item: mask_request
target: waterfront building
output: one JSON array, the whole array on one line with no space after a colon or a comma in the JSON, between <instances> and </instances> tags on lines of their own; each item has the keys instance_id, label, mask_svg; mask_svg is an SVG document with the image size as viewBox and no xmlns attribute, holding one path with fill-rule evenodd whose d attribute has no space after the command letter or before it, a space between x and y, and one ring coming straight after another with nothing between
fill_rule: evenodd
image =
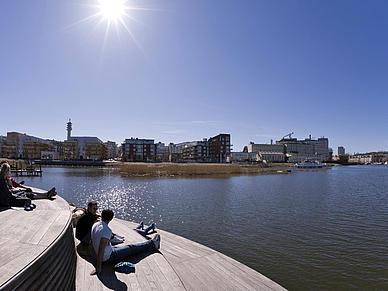
<instances>
[{"instance_id":1,"label":"waterfront building","mask_svg":"<svg viewBox=\"0 0 388 291\"><path fill-rule=\"evenodd\" d=\"M280 152L284 153L284 145L282 144L256 144L252 142L251 141L248 145L248 152L251 153L257 153L261 151L266 152Z\"/></svg>"},{"instance_id":2,"label":"waterfront building","mask_svg":"<svg viewBox=\"0 0 388 291\"><path fill-rule=\"evenodd\" d=\"M360 153L352 155L349 155L348 161L350 162L357 163L369 164L374 163L383 163L387 162L388 158L388 153L386 152L373 152L369 153Z\"/></svg>"},{"instance_id":3,"label":"waterfront building","mask_svg":"<svg viewBox=\"0 0 388 291\"><path fill-rule=\"evenodd\" d=\"M259 151L258 153L259 161L269 163L282 163L285 161L285 157L284 153L279 151L280 152L269 151L271 152L263 151Z\"/></svg>"},{"instance_id":4,"label":"waterfront building","mask_svg":"<svg viewBox=\"0 0 388 291\"><path fill-rule=\"evenodd\" d=\"M20 158L31 159L41 159L41 155L43 151L57 152L57 148L55 146L55 141L53 140L42 139L40 138L16 132L7 132L7 140L3 148L4 150L4 156L8 158L12 158L16 159Z\"/></svg>"},{"instance_id":5,"label":"waterfront building","mask_svg":"<svg viewBox=\"0 0 388 291\"><path fill-rule=\"evenodd\" d=\"M230 154L230 158L229 162L251 162L258 162L260 159L259 154L256 152L233 152Z\"/></svg>"},{"instance_id":6,"label":"waterfront building","mask_svg":"<svg viewBox=\"0 0 388 291\"><path fill-rule=\"evenodd\" d=\"M343 146L339 146L338 149L338 155L340 156L341 155L345 155L345 148Z\"/></svg>"},{"instance_id":7,"label":"waterfront building","mask_svg":"<svg viewBox=\"0 0 388 291\"><path fill-rule=\"evenodd\" d=\"M289 162L297 163L307 159L308 160L314 160L322 162L330 160L329 143L328 139L323 137L316 140L311 138L311 135L307 138L303 140L297 140L296 138L292 138L290 134L288 139L284 137L279 141L276 142L276 144L285 146L285 153L287 158Z\"/></svg>"},{"instance_id":8,"label":"waterfront building","mask_svg":"<svg viewBox=\"0 0 388 291\"><path fill-rule=\"evenodd\" d=\"M5 136L0 136L0 157L5 157L5 148L7 141L7 137Z\"/></svg>"},{"instance_id":9,"label":"waterfront building","mask_svg":"<svg viewBox=\"0 0 388 291\"><path fill-rule=\"evenodd\" d=\"M108 141L104 143L107 149L107 158L109 159L113 159L118 157L118 147L116 142L112 141Z\"/></svg>"},{"instance_id":10,"label":"waterfront building","mask_svg":"<svg viewBox=\"0 0 388 291\"><path fill-rule=\"evenodd\" d=\"M148 139L144 139L132 138L130 139L126 139L122 145L122 149L123 153L122 156L122 160L128 162L156 162L156 145L154 144L154 140Z\"/></svg>"},{"instance_id":11,"label":"waterfront building","mask_svg":"<svg viewBox=\"0 0 388 291\"><path fill-rule=\"evenodd\" d=\"M84 160L82 159L95 160L102 160L107 158L107 148L105 144L100 139L96 137L91 137L85 136L83 137L70 137L70 139L64 142L64 155L65 159L69 159L70 160L75 159Z\"/></svg>"},{"instance_id":12,"label":"waterfront building","mask_svg":"<svg viewBox=\"0 0 388 291\"><path fill-rule=\"evenodd\" d=\"M156 161L159 162L168 162L169 160L169 146L167 146L163 143L160 142L156 144Z\"/></svg>"},{"instance_id":13,"label":"waterfront building","mask_svg":"<svg viewBox=\"0 0 388 291\"><path fill-rule=\"evenodd\" d=\"M208 139L209 143L209 156L212 158L213 162L222 163L226 163L229 156L231 152L231 141L230 134L219 134L219 135L212 137Z\"/></svg>"},{"instance_id":14,"label":"waterfront building","mask_svg":"<svg viewBox=\"0 0 388 291\"><path fill-rule=\"evenodd\" d=\"M306 144L310 145L314 145L314 150L316 155L319 156L322 161L327 161L330 159L329 146L329 142L328 138L323 137L316 139L317 140L311 138L311 134L308 139L307 137L304 141Z\"/></svg>"},{"instance_id":15,"label":"waterfront building","mask_svg":"<svg viewBox=\"0 0 388 291\"><path fill-rule=\"evenodd\" d=\"M171 143L168 146L169 150L169 154L182 154L184 148L192 142L182 142L177 144Z\"/></svg>"},{"instance_id":16,"label":"waterfront building","mask_svg":"<svg viewBox=\"0 0 388 291\"><path fill-rule=\"evenodd\" d=\"M78 159L78 144L77 140L68 140L63 142L63 158L66 160L73 160Z\"/></svg>"},{"instance_id":17,"label":"waterfront building","mask_svg":"<svg viewBox=\"0 0 388 291\"><path fill-rule=\"evenodd\" d=\"M210 162L213 160L212 159L209 155L209 143L205 137L202 141L196 141L189 143L186 144L182 151L182 158L184 162Z\"/></svg>"},{"instance_id":18,"label":"waterfront building","mask_svg":"<svg viewBox=\"0 0 388 291\"><path fill-rule=\"evenodd\" d=\"M67 140L63 142L63 157L68 160L72 160L77 159L81 160L85 159L90 160L103 160L107 158L108 154L107 146L105 145L103 141L96 137L85 136L81 136L77 137L71 135L72 127L72 123L70 119L67 125Z\"/></svg>"}]
</instances>

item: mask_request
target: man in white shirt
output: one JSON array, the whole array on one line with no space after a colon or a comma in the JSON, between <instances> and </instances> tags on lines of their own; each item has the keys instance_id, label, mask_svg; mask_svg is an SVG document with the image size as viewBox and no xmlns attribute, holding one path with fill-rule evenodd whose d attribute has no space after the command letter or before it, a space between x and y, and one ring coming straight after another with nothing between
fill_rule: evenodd
<instances>
[{"instance_id":1,"label":"man in white shirt","mask_svg":"<svg viewBox=\"0 0 388 291\"><path fill-rule=\"evenodd\" d=\"M97 260L96 269L91 272L91 275L95 275L101 273L101 267L103 262L116 264L116 263L120 262L125 258L131 255L148 252L156 250L160 248L160 235L158 234L151 240L142 243L130 245L120 246L111 246L110 239L112 235L112 231L107 224L112 220L114 215L112 210L108 209L104 209L101 214L101 218L102 220L94 224L91 232L93 248L97 255Z\"/></svg>"}]
</instances>

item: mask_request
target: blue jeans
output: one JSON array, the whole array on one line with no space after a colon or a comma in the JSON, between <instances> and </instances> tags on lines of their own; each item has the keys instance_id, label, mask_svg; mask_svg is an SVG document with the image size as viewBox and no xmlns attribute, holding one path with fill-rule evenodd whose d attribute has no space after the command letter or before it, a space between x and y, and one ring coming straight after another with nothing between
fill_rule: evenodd
<instances>
[{"instance_id":1,"label":"blue jeans","mask_svg":"<svg viewBox=\"0 0 388 291\"><path fill-rule=\"evenodd\" d=\"M121 246L112 246L112 252L110 258L104 263L111 263L115 264L122 261L129 256L142 253L154 251L156 249L154 243L151 239L146 242L136 244Z\"/></svg>"}]
</instances>

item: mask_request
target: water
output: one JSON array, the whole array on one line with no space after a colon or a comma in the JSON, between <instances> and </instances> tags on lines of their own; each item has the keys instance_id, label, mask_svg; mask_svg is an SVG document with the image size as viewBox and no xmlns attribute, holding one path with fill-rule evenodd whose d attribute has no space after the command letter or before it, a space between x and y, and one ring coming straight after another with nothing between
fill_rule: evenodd
<instances>
[{"instance_id":1,"label":"water","mask_svg":"<svg viewBox=\"0 0 388 291\"><path fill-rule=\"evenodd\" d=\"M168 177L146 178L123 177L108 169L94 168L78 168L44 167L42 177L23 177L27 185L48 189L54 186L63 198L78 205L86 205L90 199L98 201L100 209L113 208L116 217L132 221L156 222L158 227L201 243L230 256L260 272L290 290L388 290L388 233L387 229L388 213L388 166L350 166L346 167L335 167L326 171L295 171L287 175L276 175L186 178Z\"/></svg>"}]
</instances>

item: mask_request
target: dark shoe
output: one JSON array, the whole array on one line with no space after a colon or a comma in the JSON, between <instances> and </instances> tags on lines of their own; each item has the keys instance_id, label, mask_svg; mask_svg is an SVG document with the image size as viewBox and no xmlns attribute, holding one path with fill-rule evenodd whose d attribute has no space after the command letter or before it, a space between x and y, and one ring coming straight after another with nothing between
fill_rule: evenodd
<instances>
[{"instance_id":1,"label":"dark shoe","mask_svg":"<svg viewBox=\"0 0 388 291\"><path fill-rule=\"evenodd\" d=\"M23 185L25 182L23 179L20 183L19 181L19 184Z\"/></svg>"},{"instance_id":2,"label":"dark shoe","mask_svg":"<svg viewBox=\"0 0 388 291\"><path fill-rule=\"evenodd\" d=\"M156 250L158 250L160 247L160 243L161 239L159 234L156 234L154 238L152 240L154 244Z\"/></svg>"},{"instance_id":3,"label":"dark shoe","mask_svg":"<svg viewBox=\"0 0 388 291\"><path fill-rule=\"evenodd\" d=\"M143 221L141 221L136 228L137 229L143 229L144 225Z\"/></svg>"},{"instance_id":4,"label":"dark shoe","mask_svg":"<svg viewBox=\"0 0 388 291\"><path fill-rule=\"evenodd\" d=\"M37 208L36 207L36 205L32 203L31 205L30 203L30 208L33 209Z\"/></svg>"},{"instance_id":5,"label":"dark shoe","mask_svg":"<svg viewBox=\"0 0 388 291\"><path fill-rule=\"evenodd\" d=\"M154 231L155 229L155 223L152 223L152 224L148 226L145 230L145 231L147 235L150 231Z\"/></svg>"},{"instance_id":6,"label":"dark shoe","mask_svg":"<svg viewBox=\"0 0 388 291\"><path fill-rule=\"evenodd\" d=\"M55 197L55 187L53 187L49 192L48 190L47 197L47 198L51 199L54 195Z\"/></svg>"}]
</instances>

